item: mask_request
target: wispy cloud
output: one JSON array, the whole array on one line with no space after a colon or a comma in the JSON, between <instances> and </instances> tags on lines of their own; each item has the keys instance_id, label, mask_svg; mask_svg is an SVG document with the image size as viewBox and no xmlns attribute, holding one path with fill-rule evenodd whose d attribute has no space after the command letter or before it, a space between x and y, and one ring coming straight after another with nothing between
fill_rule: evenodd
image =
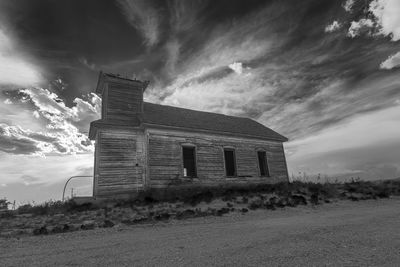
<instances>
[{"instance_id":1,"label":"wispy cloud","mask_svg":"<svg viewBox=\"0 0 400 267\"><path fill-rule=\"evenodd\" d=\"M200 16L207 5L209 1L187 1L171 0L166 2L168 11L166 14L168 18L165 18L166 23L165 27L168 28L169 33L166 37L164 48L166 52L166 63L163 69L164 75L169 79L176 76L177 72L176 68L180 60L182 48L190 35L191 37L194 31L196 32L198 24L202 22L205 18Z\"/></svg>"},{"instance_id":2,"label":"wispy cloud","mask_svg":"<svg viewBox=\"0 0 400 267\"><path fill-rule=\"evenodd\" d=\"M228 65L228 67L238 74L242 74L243 72L243 64L240 62L235 62L233 63Z\"/></svg>"},{"instance_id":3,"label":"wispy cloud","mask_svg":"<svg viewBox=\"0 0 400 267\"><path fill-rule=\"evenodd\" d=\"M211 111L221 113L233 115L243 115L247 113L247 108L251 107L256 110L263 109L257 99L264 99L275 91L276 88L272 87L268 88L263 82L257 74L249 75L239 75L235 72L230 71L230 73L221 78L210 79L203 81L194 81L186 85L176 89L171 95L164 99L163 103L185 107L189 107L194 109Z\"/></svg>"},{"instance_id":4,"label":"wispy cloud","mask_svg":"<svg viewBox=\"0 0 400 267\"><path fill-rule=\"evenodd\" d=\"M151 5L149 1L141 0L117 0L128 22L134 27L141 32L145 39L145 44L150 47L158 43L160 36L160 31L159 27L160 21L160 15L158 11L153 7Z\"/></svg>"},{"instance_id":5,"label":"wispy cloud","mask_svg":"<svg viewBox=\"0 0 400 267\"><path fill-rule=\"evenodd\" d=\"M213 26L195 48L186 46L186 40L177 35L167 41L164 47L166 52L165 69L170 70L166 84L155 84L146 91L146 98L161 103L195 109L253 118L287 136L294 141L288 144L290 157L288 159L294 169L317 173L325 169L328 174L364 175L367 179L379 174L388 177L396 172L396 165L388 160L388 166L377 160L369 165L361 160L347 165L336 156L341 154L350 163L350 158L344 156L347 152L361 159L365 148L379 143L378 139L369 138L356 141L354 145L335 150L340 142L367 130L367 125L375 120L388 121L391 108L397 105L397 98L400 81L396 73L383 72L375 70L379 65L379 55L387 54L392 48L383 46L378 49L374 44L362 43L356 37L362 35L375 38L384 36L377 16L372 13L369 17L357 17L361 4L354 1L346 1L343 7L352 14L337 19L325 27L325 32L330 33L348 26L348 37L354 37L354 46L342 43L346 35L321 33L321 29L302 21L296 21L300 16L289 20L287 24L281 19L291 13L277 4L272 4L229 22L224 21ZM385 138L392 144L396 143L394 138L398 133L392 129ZM197 25L202 18L196 15L191 25ZM296 8L297 15L310 11ZM329 142L332 138L332 147L322 145ZM307 32L307 40L301 35L303 31ZM335 138L330 132L335 133L342 138ZM383 113L388 116L386 120L381 118ZM316 159L322 154L321 163ZM319 146L325 150L317 152ZM312 165L309 160L319 162ZM384 151L380 150L383 158ZM325 156L327 161L322 161Z\"/></svg>"},{"instance_id":6,"label":"wispy cloud","mask_svg":"<svg viewBox=\"0 0 400 267\"><path fill-rule=\"evenodd\" d=\"M89 63L87 59L85 58L79 58L78 61L83 64L83 65L91 70L93 70L97 71L98 69L98 67L93 63Z\"/></svg>"},{"instance_id":7,"label":"wispy cloud","mask_svg":"<svg viewBox=\"0 0 400 267\"><path fill-rule=\"evenodd\" d=\"M346 0L342 6L343 6L343 7L347 12L351 12L353 6L355 2L355 0Z\"/></svg>"},{"instance_id":8,"label":"wispy cloud","mask_svg":"<svg viewBox=\"0 0 400 267\"><path fill-rule=\"evenodd\" d=\"M0 28L0 84L11 84L15 85L24 86L40 83L41 79L39 68L28 61L25 56L15 49L15 44L13 40L7 35L4 29Z\"/></svg>"},{"instance_id":9,"label":"wispy cloud","mask_svg":"<svg viewBox=\"0 0 400 267\"><path fill-rule=\"evenodd\" d=\"M29 175L22 175L21 178L22 181L23 179L23 183L27 186L32 185L41 185L45 183L38 177L33 176Z\"/></svg>"},{"instance_id":10,"label":"wispy cloud","mask_svg":"<svg viewBox=\"0 0 400 267\"><path fill-rule=\"evenodd\" d=\"M336 20L333 21L333 22L325 27L325 32L333 32L341 28L342 25Z\"/></svg>"},{"instance_id":11,"label":"wispy cloud","mask_svg":"<svg viewBox=\"0 0 400 267\"><path fill-rule=\"evenodd\" d=\"M386 77L376 75L363 77L356 83L350 83L348 75L364 63L365 55L357 55L356 50L330 46L329 43L334 43L334 35L325 35L324 39L311 43L296 43L291 46L287 45L289 38L284 35L277 35L270 21L280 16L278 5L256 11L249 15L235 21L234 26L227 24L218 25L203 44L197 51L191 50L188 56L185 47L181 47L181 56L176 68L178 75L167 86L147 91L147 97L161 103L234 115L251 117L291 138L300 138L311 132L318 132L329 126L334 125L350 117L373 110L378 110L394 104L388 100L390 96L395 94L399 82L395 75ZM286 31L295 31L289 24Z\"/></svg>"},{"instance_id":12,"label":"wispy cloud","mask_svg":"<svg viewBox=\"0 0 400 267\"><path fill-rule=\"evenodd\" d=\"M333 151L350 149L354 148L365 147L369 144L379 144L390 143L396 140L400 142L396 136L400 136L400 128L398 126L400 122L400 118L398 115L400 111L400 105L381 110L377 112L354 116L351 118L336 125L326 128L321 132L290 142L287 148L294 147L299 157L314 154L329 153ZM308 149L302 149L309 145ZM365 132L369 132L366 136Z\"/></svg>"},{"instance_id":13,"label":"wispy cloud","mask_svg":"<svg viewBox=\"0 0 400 267\"><path fill-rule=\"evenodd\" d=\"M400 140L396 137L400 135L400 128L396 126L400 123L398 115L400 111L400 106L394 106L374 113L369 113L354 117L348 120L331 127L326 128L321 132L290 142L286 146L288 158L290 165L290 173L297 174L305 171L310 174L315 174L320 173L335 177L339 174L346 176L361 176L365 179L388 178L394 178L400 176L400 165L397 159L400 158ZM370 152L373 147L373 153Z\"/></svg>"},{"instance_id":14,"label":"wispy cloud","mask_svg":"<svg viewBox=\"0 0 400 267\"><path fill-rule=\"evenodd\" d=\"M169 81L167 85L153 87L153 90L148 90L147 97L151 99L164 99L168 97L168 101L177 102L184 102L177 99L174 101L168 96L172 94L177 97L176 91L183 92L183 90L191 91L190 87L204 85L205 87L209 79L217 81L218 78L222 78L230 73L230 69L228 66L235 62L239 62L245 64L254 60L265 57L269 53L275 50L284 41L278 39L267 22L280 16L283 11L276 7L276 9L265 8L252 13L239 20L235 21L233 26L231 21L216 25L204 41L201 41L200 44L195 50L180 43L178 52L177 43L169 49L173 60L168 60L167 63L174 62L174 71L176 75L169 77ZM201 90L203 93L207 90Z\"/></svg>"},{"instance_id":15,"label":"wispy cloud","mask_svg":"<svg viewBox=\"0 0 400 267\"><path fill-rule=\"evenodd\" d=\"M165 71L168 76L172 77L176 75L176 66L179 60L181 45L177 39L170 39L165 45L165 49L167 54L166 57Z\"/></svg>"},{"instance_id":16,"label":"wispy cloud","mask_svg":"<svg viewBox=\"0 0 400 267\"><path fill-rule=\"evenodd\" d=\"M170 24L174 33L178 33L187 31L193 29L197 23L201 22L202 18L199 16L207 5L209 1L188 1L172 0L168 2L168 6L170 18Z\"/></svg>"},{"instance_id":17,"label":"wispy cloud","mask_svg":"<svg viewBox=\"0 0 400 267\"><path fill-rule=\"evenodd\" d=\"M397 53L390 56L383 62L380 64L380 68L383 69L390 69L395 68L400 66L400 52L397 52Z\"/></svg>"},{"instance_id":18,"label":"wispy cloud","mask_svg":"<svg viewBox=\"0 0 400 267\"><path fill-rule=\"evenodd\" d=\"M93 175L92 168L87 167L93 165L93 153L84 153L86 154L66 155L61 156L57 155L49 155L45 157L39 157L27 155L9 155L6 157L0 153L0 168L2 171L2 175L0 175L0 184L4 185L2 188L0 185L0 195L10 200L16 199L17 203L36 201L45 201L51 199L57 200L61 199L64 184L69 177L75 175ZM92 185L92 178L83 178L75 181L79 184L70 183L75 189L80 185ZM90 191L85 195L91 195Z\"/></svg>"}]
</instances>

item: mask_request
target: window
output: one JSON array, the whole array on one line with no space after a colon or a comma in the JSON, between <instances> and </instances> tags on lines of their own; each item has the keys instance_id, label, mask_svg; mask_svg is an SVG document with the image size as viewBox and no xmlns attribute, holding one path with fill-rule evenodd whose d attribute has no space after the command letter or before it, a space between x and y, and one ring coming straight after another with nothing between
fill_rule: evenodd
<instances>
[{"instance_id":1,"label":"window","mask_svg":"<svg viewBox=\"0 0 400 267\"><path fill-rule=\"evenodd\" d=\"M260 176L270 176L267 159L266 156L266 152L264 151L259 151L257 152L258 158L259 168L260 172Z\"/></svg>"},{"instance_id":2,"label":"window","mask_svg":"<svg viewBox=\"0 0 400 267\"><path fill-rule=\"evenodd\" d=\"M235 157L235 153L234 149L224 149L224 156L225 164L226 176L236 176L236 168Z\"/></svg>"},{"instance_id":3,"label":"window","mask_svg":"<svg viewBox=\"0 0 400 267\"><path fill-rule=\"evenodd\" d=\"M196 164L195 151L195 147L183 146L183 173L184 177L196 177Z\"/></svg>"}]
</instances>

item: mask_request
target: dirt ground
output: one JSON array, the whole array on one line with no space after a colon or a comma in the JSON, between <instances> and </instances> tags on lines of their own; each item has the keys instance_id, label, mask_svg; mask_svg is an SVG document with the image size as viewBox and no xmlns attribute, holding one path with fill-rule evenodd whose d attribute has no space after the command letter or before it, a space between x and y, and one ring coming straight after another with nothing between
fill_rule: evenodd
<instances>
[{"instance_id":1,"label":"dirt ground","mask_svg":"<svg viewBox=\"0 0 400 267\"><path fill-rule=\"evenodd\" d=\"M259 210L243 214L236 213L221 217L198 218L182 221L174 221L152 225L122 226L110 229L101 229L46 236L28 236L20 238L0 239L0 266L177 266L359 266L400 266L400 197L383 200L372 200L356 202L344 201L313 207L297 207L273 211Z\"/></svg>"}]
</instances>

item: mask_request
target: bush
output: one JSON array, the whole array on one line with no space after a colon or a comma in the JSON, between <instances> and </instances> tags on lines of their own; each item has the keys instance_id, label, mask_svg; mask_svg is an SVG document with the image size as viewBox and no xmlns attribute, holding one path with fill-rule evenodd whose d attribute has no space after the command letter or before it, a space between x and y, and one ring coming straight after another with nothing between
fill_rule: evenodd
<instances>
[{"instance_id":1,"label":"bush","mask_svg":"<svg viewBox=\"0 0 400 267\"><path fill-rule=\"evenodd\" d=\"M0 199L0 211L8 210L8 205L11 203L6 200L8 199L3 198L5 199Z\"/></svg>"},{"instance_id":2,"label":"bush","mask_svg":"<svg viewBox=\"0 0 400 267\"><path fill-rule=\"evenodd\" d=\"M312 204L319 204L333 198L349 198L349 194L358 193L363 195L361 199L378 198L387 197L393 194L400 195L400 181L392 181L366 182L354 179L350 182L344 183L319 183L296 181L290 183L284 182L273 184L263 184L257 185L253 184L243 185L230 185L214 187L203 187L199 186L195 187L190 186L186 187L179 186L163 189L151 189L141 192L135 197L127 201L120 201L114 204L117 206L130 206L133 208L136 206L153 204L159 202L168 202L173 203L178 201L195 206L202 202L208 203L217 198L227 202L236 202L237 197L241 197L244 204L254 197L264 200L264 194L273 194L281 198L287 199L290 205L307 204L309 200ZM252 209L256 204L249 203Z\"/></svg>"},{"instance_id":3,"label":"bush","mask_svg":"<svg viewBox=\"0 0 400 267\"><path fill-rule=\"evenodd\" d=\"M39 216L40 215L53 215L59 213L64 213L62 214L69 213L78 212L95 209L96 207L89 203L79 205L71 200L65 202L59 201L48 201L42 204L37 205L33 205L29 203L19 206L16 212L19 214L31 214Z\"/></svg>"},{"instance_id":4,"label":"bush","mask_svg":"<svg viewBox=\"0 0 400 267\"><path fill-rule=\"evenodd\" d=\"M0 211L0 218L5 218L3 219L10 218L11 218L15 217L15 212L14 212L10 210L5 210L7 211Z\"/></svg>"},{"instance_id":5,"label":"bush","mask_svg":"<svg viewBox=\"0 0 400 267\"><path fill-rule=\"evenodd\" d=\"M266 184L256 185L252 184L244 185L230 185L214 187L186 187L178 186L165 189L151 189L141 192L130 199L108 202L107 207L103 206L106 219L109 211L116 207L130 207L135 211L141 206L146 206L147 209L152 209L155 204L161 202L168 202L173 203L177 201L194 206L202 202L209 203L215 199L219 198L227 202L228 208L232 208L234 203L248 204L249 209L267 208L272 209L281 206L287 206L307 205L307 203L318 204L325 202L332 198L359 199L367 199L386 198L392 195L400 195L400 180L394 180L371 182L356 180L346 183L318 183L295 181L290 183L284 182L273 184ZM59 213L63 214L86 211L100 208L89 203L80 205L70 200L65 202L57 201L49 201L39 205L34 205L29 203L21 206L13 213L3 213L1 217L9 217L15 214L51 215ZM276 201L273 199L266 200L269 194L275 195ZM167 216L161 215L155 219L163 219ZM0 203L6 203L5 199Z\"/></svg>"}]
</instances>

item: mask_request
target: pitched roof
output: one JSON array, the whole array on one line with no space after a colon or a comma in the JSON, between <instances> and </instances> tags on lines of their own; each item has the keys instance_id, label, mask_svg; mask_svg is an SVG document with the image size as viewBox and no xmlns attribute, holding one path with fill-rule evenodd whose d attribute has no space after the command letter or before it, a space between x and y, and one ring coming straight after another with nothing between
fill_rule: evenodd
<instances>
[{"instance_id":1,"label":"pitched roof","mask_svg":"<svg viewBox=\"0 0 400 267\"><path fill-rule=\"evenodd\" d=\"M144 113L142 119L142 123L158 126L165 126L197 130L201 130L219 133L225 133L251 137L272 140L285 141L289 140L287 138L267 127L253 120L248 118L229 116L221 114L193 110L175 107L144 102Z\"/></svg>"},{"instance_id":2,"label":"pitched roof","mask_svg":"<svg viewBox=\"0 0 400 267\"><path fill-rule=\"evenodd\" d=\"M169 106L143 102L143 114L139 114L128 120L112 120L102 119L91 122L89 132L89 138L94 139L96 134L97 128L109 127L136 128L144 125L150 127L168 127L177 128L183 130L201 131L210 132L218 134L227 134L237 136L249 137L267 140L275 140L284 142L288 140L287 138L257 122L248 118L229 116L221 114L199 111ZM128 91L131 86L140 86L144 92L148 84L148 81L141 81L134 79L123 78L118 75L100 72L97 86L96 93L101 94L106 83L112 83L125 84Z\"/></svg>"}]
</instances>

